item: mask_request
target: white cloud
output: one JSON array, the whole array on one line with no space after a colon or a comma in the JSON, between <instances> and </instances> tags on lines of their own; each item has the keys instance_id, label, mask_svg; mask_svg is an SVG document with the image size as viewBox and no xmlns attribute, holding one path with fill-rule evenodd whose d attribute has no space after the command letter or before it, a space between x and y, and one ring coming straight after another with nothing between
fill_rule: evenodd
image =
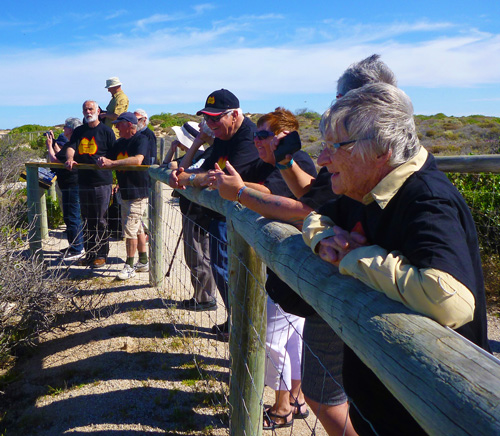
<instances>
[{"instance_id":1,"label":"white cloud","mask_svg":"<svg viewBox=\"0 0 500 436\"><path fill-rule=\"evenodd\" d=\"M3 56L0 65L0 76L9 79L0 81L1 106L81 104L87 98L106 104L110 97L104 88L106 77L119 76L130 99L145 104L181 104L201 101L210 90L224 87L234 90L241 100L257 100L271 97L298 94L334 94L337 78L348 65L374 53L382 54L382 58L396 73L400 86L431 87L469 87L499 83L500 35L491 35L474 30L447 37L434 36L415 42L398 42L395 36L409 32L426 32L453 26L449 23L417 22L413 24L396 23L383 28L366 26L355 31L353 39L340 37L321 43L308 43L313 37L305 27L297 34L309 37L278 46L245 47L246 39L240 30L245 21L237 22L231 20L205 29L159 29L145 37L135 38L128 34L104 35L106 44L95 44L96 48L78 52L23 51ZM148 23L161 23L174 20L172 15L157 14L136 22L146 28ZM270 19L277 20L281 17L272 15ZM200 11L209 6L198 5Z\"/></svg>"}]
</instances>

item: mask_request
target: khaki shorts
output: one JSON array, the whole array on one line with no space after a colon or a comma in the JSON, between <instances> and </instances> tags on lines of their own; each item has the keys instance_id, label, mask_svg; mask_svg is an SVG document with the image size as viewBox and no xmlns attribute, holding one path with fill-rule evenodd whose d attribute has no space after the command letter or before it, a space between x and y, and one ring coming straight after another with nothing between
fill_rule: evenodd
<instances>
[{"instance_id":1,"label":"khaki shorts","mask_svg":"<svg viewBox=\"0 0 500 436\"><path fill-rule=\"evenodd\" d=\"M148 204L148 198L138 198L140 199L126 200L121 198L121 217L123 234L125 238L132 239L136 239L138 235L144 233L144 228L142 222L142 218Z\"/></svg>"}]
</instances>

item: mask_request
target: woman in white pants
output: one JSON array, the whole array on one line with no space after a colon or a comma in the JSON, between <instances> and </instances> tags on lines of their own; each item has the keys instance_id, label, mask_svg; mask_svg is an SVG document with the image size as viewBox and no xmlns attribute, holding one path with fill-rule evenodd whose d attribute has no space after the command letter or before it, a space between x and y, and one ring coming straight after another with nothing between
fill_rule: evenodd
<instances>
[{"instance_id":1,"label":"woman in white pants","mask_svg":"<svg viewBox=\"0 0 500 436\"><path fill-rule=\"evenodd\" d=\"M289 416L291 415L295 418L304 418L309 414L305 406L305 401L300 388L301 378L302 334L305 319L285 312L268 296L267 303L266 363L265 384L275 390L276 402L267 413L271 413L271 417L283 417L282 422L276 423L274 428L293 423Z\"/></svg>"}]
</instances>

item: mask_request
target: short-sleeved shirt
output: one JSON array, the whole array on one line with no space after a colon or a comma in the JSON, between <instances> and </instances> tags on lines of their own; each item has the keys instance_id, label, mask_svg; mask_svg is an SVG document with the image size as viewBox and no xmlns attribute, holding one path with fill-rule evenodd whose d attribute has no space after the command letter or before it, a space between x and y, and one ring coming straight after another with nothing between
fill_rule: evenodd
<instances>
[{"instance_id":1,"label":"short-sleeved shirt","mask_svg":"<svg viewBox=\"0 0 500 436\"><path fill-rule=\"evenodd\" d=\"M116 174L122 198L126 200L130 200L148 197L150 185L150 179L147 171L126 171L117 169ZM138 155L144 155L142 165L148 165L150 160L150 148L146 137L140 133L137 133L129 139L121 138L116 141L110 153L110 159L115 160L119 160Z\"/></svg>"},{"instance_id":2,"label":"short-sleeved shirt","mask_svg":"<svg viewBox=\"0 0 500 436\"><path fill-rule=\"evenodd\" d=\"M259 182L255 180L255 168L260 159L254 144L253 136L256 126L250 119L245 117L243 123L231 139L227 140L215 139L213 144L204 156L205 160L201 167L205 172L214 168L216 162L225 171L225 163L229 160L231 164L241 176L244 181L253 182Z\"/></svg>"},{"instance_id":3,"label":"short-sleeved shirt","mask_svg":"<svg viewBox=\"0 0 500 436\"><path fill-rule=\"evenodd\" d=\"M256 128L255 124L249 119L245 117L243 123L231 139L227 140L215 139L213 144L202 156L204 161L200 168L205 171L214 169L216 162L225 172L225 165L228 160L240 175L244 181L256 183L262 182L256 178L256 171L257 165L260 160L257 150L254 145L253 134ZM216 212L210 211L212 217L221 220L225 218Z\"/></svg>"},{"instance_id":4,"label":"short-sleeved shirt","mask_svg":"<svg viewBox=\"0 0 500 436\"><path fill-rule=\"evenodd\" d=\"M101 122L95 127L91 128L86 124L81 125L75 129L67 146L75 150L74 160L79 163L88 164L97 164L98 158L102 156L107 157L112 148L115 141L115 137L112 130ZM112 174L110 170L99 170L78 170L78 180L80 185L93 187L112 184Z\"/></svg>"},{"instance_id":5,"label":"short-sleeved shirt","mask_svg":"<svg viewBox=\"0 0 500 436\"><path fill-rule=\"evenodd\" d=\"M64 169L59 169L57 168L53 170L57 177L57 182L60 189L64 189L69 187L78 185L78 175L77 171L71 171ZM67 148L68 140L62 132L54 142L61 148L59 152L55 153L55 157L60 163L64 163L66 160L66 152Z\"/></svg>"},{"instance_id":6,"label":"short-sleeved shirt","mask_svg":"<svg viewBox=\"0 0 500 436\"><path fill-rule=\"evenodd\" d=\"M295 198L282 176L280 170L276 167L272 166L273 169L265 179L264 184L270 190L272 194L290 198ZM304 171L314 177L318 176L314 163L307 153L301 150L300 150L292 154L294 162Z\"/></svg>"},{"instance_id":7,"label":"short-sleeved shirt","mask_svg":"<svg viewBox=\"0 0 500 436\"><path fill-rule=\"evenodd\" d=\"M290 310L294 310L294 314L301 316L310 315L314 313L314 309L310 306L272 271L269 267L268 270L268 277L266 283L266 290L272 299L280 304L285 311ZM268 187L272 194L290 198L295 198L283 178L279 169L273 167L274 169L263 183ZM294 161L300 168L311 176L316 177L317 173L314 163L307 153L301 150L292 155ZM296 311L297 307L301 307L300 312ZM286 298L282 297L286 295Z\"/></svg>"},{"instance_id":8,"label":"short-sleeved shirt","mask_svg":"<svg viewBox=\"0 0 500 436\"><path fill-rule=\"evenodd\" d=\"M78 171L76 170L71 171L64 169L54 169L54 171L57 176L57 182L60 189L64 189L78 185ZM62 144L60 151L55 154L56 159L63 164L66 160L66 156L68 146L68 142L64 143L66 144Z\"/></svg>"},{"instance_id":9,"label":"short-sleeved shirt","mask_svg":"<svg viewBox=\"0 0 500 436\"><path fill-rule=\"evenodd\" d=\"M127 111L129 104L129 99L122 90L120 90L114 94L107 107L106 108L106 113L113 113L119 115ZM115 125L111 123L113 120L106 118L104 122L107 126L111 128L115 134L115 138L118 139L119 137L119 132Z\"/></svg>"},{"instance_id":10,"label":"short-sleeved shirt","mask_svg":"<svg viewBox=\"0 0 500 436\"><path fill-rule=\"evenodd\" d=\"M148 139L148 143L150 148L150 161L147 163L150 165L156 164L157 160L157 140L155 135L153 131L147 127L140 131L139 133L143 135Z\"/></svg>"}]
</instances>

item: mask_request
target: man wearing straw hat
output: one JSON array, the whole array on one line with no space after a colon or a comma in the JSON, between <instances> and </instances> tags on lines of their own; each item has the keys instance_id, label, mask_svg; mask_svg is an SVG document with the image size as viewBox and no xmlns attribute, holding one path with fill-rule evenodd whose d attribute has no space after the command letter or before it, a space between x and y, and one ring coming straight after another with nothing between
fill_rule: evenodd
<instances>
[{"instance_id":1,"label":"man wearing straw hat","mask_svg":"<svg viewBox=\"0 0 500 436\"><path fill-rule=\"evenodd\" d=\"M111 128L115 134L117 140L119 137L119 131L113 123L118 117L121 114L128 110L129 100L121 88L122 84L118 77L112 77L108 79L107 78L105 87L112 96L111 100L106 108L106 111L101 113L100 118L104 123L106 125Z\"/></svg>"}]
</instances>

